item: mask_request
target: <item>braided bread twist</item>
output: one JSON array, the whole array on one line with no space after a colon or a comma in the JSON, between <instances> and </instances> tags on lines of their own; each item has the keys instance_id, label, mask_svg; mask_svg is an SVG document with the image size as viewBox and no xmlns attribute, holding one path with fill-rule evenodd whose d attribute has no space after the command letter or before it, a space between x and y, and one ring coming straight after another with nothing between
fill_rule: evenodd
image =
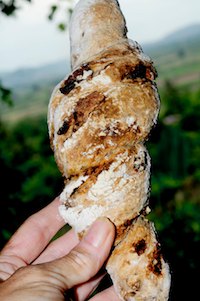
<instances>
[{"instance_id":1,"label":"braided bread twist","mask_svg":"<svg viewBox=\"0 0 200 301\"><path fill-rule=\"evenodd\" d=\"M116 290L122 300L155 300L159 301L168 299L170 280L168 265L164 262L160 250L160 245L157 241L153 225L144 217L148 212L149 181L150 175L150 157L144 144L148 137L151 129L157 121L159 109L159 98L155 82L156 72L150 59L144 55L139 45L127 40L125 21L116 0L81 0L77 6L73 15L71 23L71 57L73 72L55 88L50 101L48 121L51 144L54 151L56 162L65 179L65 187L60 197L61 201L60 212L66 222L75 228L77 232L83 235L85 230L100 216L106 216L115 224L117 232L114 249L107 264L107 269L113 281Z\"/></svg>"}]
</instances>

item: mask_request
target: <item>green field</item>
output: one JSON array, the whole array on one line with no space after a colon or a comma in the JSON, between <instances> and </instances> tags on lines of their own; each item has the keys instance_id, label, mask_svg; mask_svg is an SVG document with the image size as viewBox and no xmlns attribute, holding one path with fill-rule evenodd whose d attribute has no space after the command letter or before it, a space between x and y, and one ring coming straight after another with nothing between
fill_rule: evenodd
<instances>
[{"instance_id":1,"label":"green field","mask_svg":"<svg viewBox=\"0 0 200 301\"><path fill-rule=\"evenodd\" d=\"M178 43L178 42L167 45L166 43L158 45L158 49L155 45L152 49L149 49L150 55L154 61L158 71L159 76L158 79L158 84L160 88L166 80L170 80L174 84L178 86L188 86L198 88L200 81L200 36L198 39L196 36L195 40L182 42Z\"/></svg>"}]
</instances>

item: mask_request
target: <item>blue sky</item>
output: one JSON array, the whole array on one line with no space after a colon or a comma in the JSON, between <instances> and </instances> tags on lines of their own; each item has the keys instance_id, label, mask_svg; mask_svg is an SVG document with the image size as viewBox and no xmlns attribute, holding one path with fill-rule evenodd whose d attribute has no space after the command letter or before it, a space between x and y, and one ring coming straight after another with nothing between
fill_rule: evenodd
<instances>
[{"instance_id":1,"label":"blue sky","mask_svg":"<svg viewBox=\"0 0 200 301\"><path fill-rule=\"evenodd\" d=\"M25 67L32 67L42 65L64 59L69 57L69 45L68 34L59 32L56 28L56 23L47 21L47 14L49 7L57 0L33 0L33 4L28 4L22 5L22 9L18 11L17 16L12 18L0 17L0 72L8 70L13 70ZM126 19L129 32L129 38L136 40L142 44L155 41L160 39L172 32L183 27L196 23L200 23L200 0L119 0L121 7Z\"/></svg>"}]
</instances>

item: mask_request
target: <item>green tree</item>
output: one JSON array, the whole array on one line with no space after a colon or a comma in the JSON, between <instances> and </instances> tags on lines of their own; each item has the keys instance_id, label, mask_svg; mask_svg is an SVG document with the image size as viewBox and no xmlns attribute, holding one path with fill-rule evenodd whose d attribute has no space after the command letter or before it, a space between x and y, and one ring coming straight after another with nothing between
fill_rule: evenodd
<instances>
[{"instance_id":1,"label":"green tree","mask_svg":"<svg viewBox=\"0 0 200 301\"><path fill-rule=\"evenodd\" d=\"M161 97L163 109L160 118L159 125L154 131L150 140L149 147L152 159L152 181L151 204L152 210L151 217L156 224L166 257L169 261L172 273L172 287L171 300L188 300L195 297L197 291L193 288L198 286L198 273L200 266L199 262L200 242L200 212L199 208L200 204L199 190L200 184L200 110L199 102L200 98L200 90L195 91L182 88L178 88L168 81L161 92ZM187 286L187 290L182 289Z\"/></svg>"},{"instance_id":2,"label":"green tree","mask_svg":"<svg viewBox=\"0 0 200 301\"><path fill-rule=\"evenodd\" d=\"M49 7L49 12L47 12L48 18L49 20L53 20L58 12L61 10L66 12L66 15L63 21L59 22L58 23L57 25L60 30L62 31L66 30L68 26L69 18L72 12L72 7L74 0L66 0L58 2L58 1L51 5L50 9ZM5 16L12 16L21 8L19 0L12 0L8 1L4 0L0 0L0 12ZM23 0L23 1L31 3L33 1L31 0Z\"/></svg>"},{"instance_id":3,"label":"green tree","mask_svg":"<svg viewBox=\"0 0 200 301\"><path fill-rule=\"evenodd\" d=\"M1 185L0 196L1 207L0 214L0 248L4 244L9 237L25 219L31 214L42 208L50 202L61 190L63 185L63 181L54 160L52 152L50 148L47 127L45 118L37 118L30 120L24 120L12 127L7 128L2 123L0 127L0 181Z\"/></svg>"},{"instance_id":4,"label":"green tree","mask_svg":"<svg viewBox=\"0 0 200 301\"><path fill-rule=\"evenodd\" d=\"M12 93L10 89L4 87L1 83L0 81L0 103L3 103L7 105L12 106L13 104Z\"/></svg>"},{"instance_id":5,"label":"green tree","mask_svg":"<svg viewBox=\"0 0 200 301\"><path fill-rule=\"evenodd\" d=\"M19 2L18 0L14 0L6 1L0 0L0 9L1 13L7 16L9 16L13 15L16 11L17 10L20 8ZM23 1L30 2L31 2L31 0L25 0Z\"/></svg>"}]
</instances>

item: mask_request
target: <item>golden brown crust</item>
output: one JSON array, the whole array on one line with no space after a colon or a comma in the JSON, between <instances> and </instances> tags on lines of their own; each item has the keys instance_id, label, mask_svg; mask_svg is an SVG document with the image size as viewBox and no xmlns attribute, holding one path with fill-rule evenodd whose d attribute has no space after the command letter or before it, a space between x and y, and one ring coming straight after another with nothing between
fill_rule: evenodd
<instances>
[{"instance_id":1,"label":"golden brown crust","mask_svg":"<svg viewBox=\"0 0 200 301\"><path fill-rule=\"evenodd\" d=\"M77 215L80 211L79 205L83 208L92 208L98 204L95 210L111 219L117 227L116 245L124 233L125 229L124 225L129 221L133 220L147 204L149 187L150 163L149 156L143 144L156 120L159 108L159 100L156 87L153 81L155 74L154 70L149 61L142 60L137 50L129 45L125 48L127 56L124 56L124 49L112 49L111 54L107 50L96 58L74 71L57 89L57 93L52 99L50 105L50 128L55 128L51 134L54 140L53 146L56 160L61 171L66 179L66 191L61 196L70 215L73 207ZM79 180L79 185L74 184L76 188L69 192L67 187ZM108 189L101 188L103 181L107 181ZM60 101L60 95L63 95L63 101ZM85 178L80 181L80 177Z\"/></svg>"},{"instance_id":2,"label":"golden brown crust","mask_svg":"<svg viewBox=\"0 0 200 301\"><path fill-rule=\"evenodd\" d=\"M126 40L125 24L123 16L120 11L116 0L81 0L80 5L76 11L72 23L73 36L72 41L72 66L77 66L70 75L57 86L50 101L48 122L51 145L54 151L57 164L65 179L65 187L60 197L61 201L60 212L66 222L75 228L81 238L97 217L103 216L108 218L116 225L116 238L114 243L115 247L107 264L107 268L119 297L125 301L166 301L168 297L170 279L168 267L161 255L153 226L143 216L148 203L149 194L150 160L145 144L151 130L157 120L159 109L159 98L156 85L154 81L157 75L151 60L143 55L142 51L138 44ZM110 23L105 26L102 22L104 18ZM110 9L113 14L106 17ZM95 39L92 38L95 30Z\"/></svg>"},{"instance_id":3,"label":"golden brown crust","mask_svg":"<svg viewBox=\"0 0 200 301\"><path fill-rule=\"evenodd\" d=\"M51 101L49 118L50 132L53 142L53 147L57 163L66 180L65 189L61 195L61 199L64 204L61 211L67 222L74 226L82 237L92 222L99 216L106 216L116 225L116 234L115 247L108 264L108 271L120 296L125 300L152 300L145 297L144 284L146 280L151 287L153 292L157 291L161 297L155 300L163 301L167 299L169 271L158 250L158 244L153 231L149 223L138 217L143 209L148 203L150 168L150 159L144 144L148 137L150 131L156 122L159 109L159 98L154 80L156 73L150 62L142 59L137 50L129 46L126 51L127 56L123 55L124 51L118 49L103 53L77 69L57 87L57 91ZM132 250L145 261L145 269L138 263L136 267L130 263ZM147 296L151 296L152 292L147 290ZM166 289L162 287L166 281ZM135 272L137 277L131 276ZM153 244L155 247L149 251ZM129 275L128 279L123 275Z\"/></svg>"},{"instance_id":4,"label":"golden brown crust","mask_svg":"<svg viewBox=\"0 0 200 301\"><path fill-rule=\"evenodd\" d=\"M64 176L67 178L73 175L83 174L88 168L104 164L105 157L109 157L108 162L113 160L112 155L113 151L109 143L117 145L118 149L122 148L130 149L135 143L143 141L147 138L151 128L154 124L158 113L159 104L159 100L153 80L155 73L149 62L139 62L135 58L134 48L132 51L128 50L130 56L124 57L120 51L117 51L118 57L109 58L109 62L105 65L104 61L108 53L102 54L101 61L103 62L101 67L99 57L97 60L97 68L93 60L92 62L82 66L71 75L63 82L57 96L52 101L51 106L55 116L59 108L63 112L69 112L69 102L76 97L72 112L67 116L63 113L58 127L51 131L51 136L54 137L54 150L57 162ZM68 138L75 139L73 147L61 152L61 147ZM88 146L97 148L92 156L85 157L81 154L88 152ZM65 106L61 100L60 93L65 94L66 102ZM86 79L82 79L85 71L90 73ZM103 76L108 81L107 85L101 82ZM114 150L114 155L118 154L119 150ZM129 118L131 124L126 124ZM66 155L68 158L68 164L66 164ZM76 164L74 164L74 158L76 158ZM96 146L102 145L101 149Z\"/></svg>"},{"instance_id":5,"label":"golden brown crust","mask_svg":"<svg viewBox=\"0 0 200 301\"><path fill-rule=\"evenodd\" d=\"M107 269L113 280L116 289L123 299L128 301L153 300L162 301L167 300L168 296L169 282L170 282L168 266L163 259L160 245L157 241L153 225L141 216L134 220L128 231L126 236L121 243L117 245L111 255L107 264Z\"/></svg>"}]
</instances>

